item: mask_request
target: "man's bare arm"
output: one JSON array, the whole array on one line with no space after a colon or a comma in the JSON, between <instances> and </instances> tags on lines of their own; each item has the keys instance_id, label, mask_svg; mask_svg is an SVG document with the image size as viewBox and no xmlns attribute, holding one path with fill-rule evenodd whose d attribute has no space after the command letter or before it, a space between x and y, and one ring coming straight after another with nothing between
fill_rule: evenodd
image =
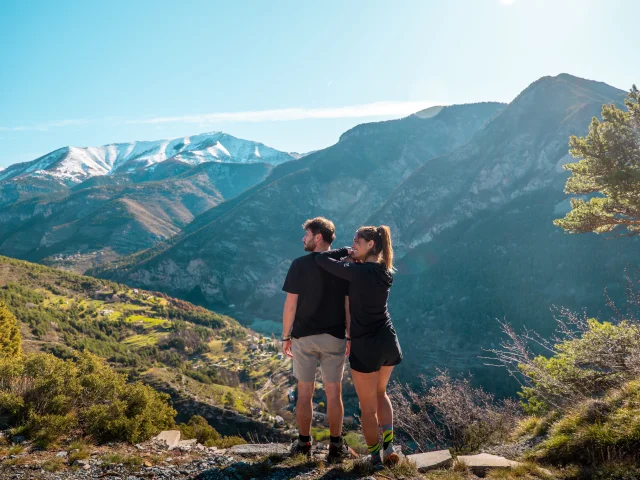
<instances>
[{"instance_id":1,"label":"man's bare arm","mask_svg":"<svg viewBox=\"0 0 640 480\"><path fill-rule=\"evenodd\" d=\"M283 311L283 329L282 338L290 338L287 340L283 341L283 353L289 357L293 357L291 350L291 343L290 336L294 321L297 308L298 294L287 293Z\"/></svg>"}]
</instances>

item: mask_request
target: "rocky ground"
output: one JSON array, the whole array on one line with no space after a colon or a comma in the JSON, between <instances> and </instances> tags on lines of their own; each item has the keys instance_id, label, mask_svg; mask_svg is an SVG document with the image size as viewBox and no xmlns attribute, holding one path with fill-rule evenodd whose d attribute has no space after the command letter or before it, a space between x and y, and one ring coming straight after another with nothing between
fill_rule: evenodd
<instances>
[{"instance_id":1,"label":"rocky ground","mask_svg":"<svg viewBox=\"0 0 640 480\"><path fill-rule=\"evenodd\" d=\"M78 448L43 451L27 443L16 444L2 449L0 460L0 479L84 480L89 479L126 480L159 479L188 479L192 480L311 479L328 480L340 478L378 480L383 479L406 480L415 478L451 480L470 480L482 477L506 479L545 479L562 478L532 466L510 461L504 458L485 454L453 459L447 450L407 457L397 466L378 472L372 471L364 459L358 459L338 465L327 465L325 461L327 447L321 444L316 446L311 459L288 456L288 444L239 445L226 449L202 446L194 440L181 440L169 433L163 441L158 439L135 446L116 444L97 446L82 445ZM499 470L503 471L497 476L493 475ZM506 477L504 470L510 471Z\"/></svg>"},{"instance_id":2,"label":"rocky ground","mask_svg":"<svg viewBox=\"0 0 640 480\"><path fill-rule=\"evenodd\" d=\"M453 457L448 449L404 456L399 464L381 471L374 471L368 463L367 456L348 460L338 465L326 464L327 445L320 443L314 445L311 458L289 456L289 445L274 443L233 445L229 448L208 447L199 443L196 439L182 439L180 430L168 430L161 433L148 442L134 445L120 444L93 445L82 441L69 442L65 448L42 450L20 436L0 436L4 444L0 449L0 479L44 479L48 480L71 479L81 480L88 479L186 479L195 480L308 479L330 480L335 478L362 479L395 479L400 480L416 478L451 480L468 480L484 477L506 479L526 478L530 480L558 478L549 471L535 466L521 463L490 453Z\"/></svg>"},{"instance_id":3,"label":"rocky ground","mask_svg":"<svg viewBox=\"0 0 640 480\"><path fill-rule=\"evenodd\" d=\"M322 460L327 451L316 450L312 461L300 458L288 459L283 453L288 446L258 446L257 450L244 451L209 448L196 444L189 448L168 449L149 444L135 446L111 445L93 448L78 458L78 451L40 451L26 444L21 449L14 447L9 448L14 452L3 456L0 468L0 479L45 479L50 480L73 479L194 479L198 480L268 478L279 479L300 478L318 478L328 471Z\"/></svg>"}]
</instances>

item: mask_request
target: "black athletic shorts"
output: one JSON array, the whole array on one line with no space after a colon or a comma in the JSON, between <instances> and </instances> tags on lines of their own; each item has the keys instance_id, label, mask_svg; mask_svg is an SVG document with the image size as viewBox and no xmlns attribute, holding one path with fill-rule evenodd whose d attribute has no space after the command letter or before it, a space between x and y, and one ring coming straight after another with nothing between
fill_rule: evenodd
<instances>
[{"instance_id":1,"label":"black athletic shorts","mask_svg":"<svg viewBox=\"0 0 640 480\"><path fill-rule=\"evenodd\" d=\"M395 330L392 326L388 326L375 333L353 339L349 359L350 365L352 370L362 373L370 373L379 371L382 366L394 366L399 364L402 360L402 353Z\"/></svg>"}]
</instances>

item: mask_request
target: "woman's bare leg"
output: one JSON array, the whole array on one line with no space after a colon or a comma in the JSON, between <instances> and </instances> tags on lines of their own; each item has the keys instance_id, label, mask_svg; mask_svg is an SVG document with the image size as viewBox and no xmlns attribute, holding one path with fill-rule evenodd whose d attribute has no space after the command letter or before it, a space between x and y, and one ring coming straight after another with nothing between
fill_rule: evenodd
<instances>
[{"instance_id":1,"label":"woman's bare leg","mask_svg":"<svg viewBox=\"0 0 640 480\"><path fill-rule=\"evenodd\" d=\"M393 426L393 411L391 403L386 391L387 385L394 367L383 366L378 373L376 389L377 401L377 415L380 426Z\"/></svg>"},{"instance_id":2,"label":"woman's bare leg","mask_svg":"<svg viewBox=\"0 0 640 480\"><path fill-rule=\"evenodd\" d=\"M361 373L352 370L352 378L359 399L361 412L361 420L363 432L367 445L372 446L377 444L379 439L377 411L378 405L377 394L378 372L368 373Z\"/></svg>"}]
</instances>

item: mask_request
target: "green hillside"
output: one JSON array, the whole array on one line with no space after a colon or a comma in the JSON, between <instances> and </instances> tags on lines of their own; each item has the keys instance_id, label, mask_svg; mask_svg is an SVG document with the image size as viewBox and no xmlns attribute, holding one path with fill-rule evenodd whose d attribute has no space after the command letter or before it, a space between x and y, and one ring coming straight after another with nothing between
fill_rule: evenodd
<instances>
[{"instance_id":1,"label":"green hillside","mask_svg":"<svg viewBox=\"0 0 640 480\"><path fill-rule=\"evenodd\" d=\"M112 282L74 274L22 261L0 256L0 299L19 320L24 352L46 351L64 359L72 357L73 350L90 352L104 358L119 371L127 374L131 380L142 380L153 385L176 390L201 402L247 414L260 410L268 419L269 406L259 393L265 384L269 392L280 382L288 382L287 364L279 357L275 341L251 332L231 318L159 293L134 289Z\"/></svg>"}]
</instances>

